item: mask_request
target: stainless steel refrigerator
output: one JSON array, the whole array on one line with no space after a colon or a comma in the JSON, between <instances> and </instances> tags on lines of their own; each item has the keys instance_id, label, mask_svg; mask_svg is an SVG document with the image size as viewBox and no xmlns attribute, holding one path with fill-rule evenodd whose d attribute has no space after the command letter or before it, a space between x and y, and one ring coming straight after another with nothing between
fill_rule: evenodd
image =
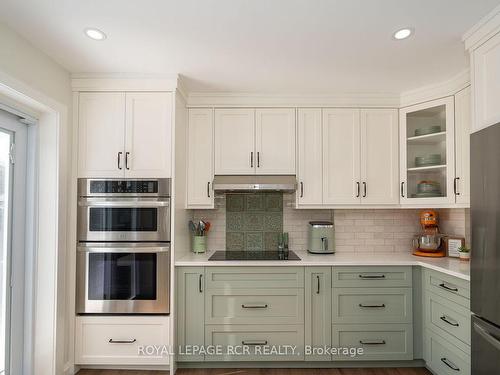
<instances>
[{"instance_id":1,"label":"stainless steel refrigerator","mask_svg":"<svg viewBox=\"0 0 500 375\"><path fill-rule=\"evenodd\" d=\"M500 374L500 123L471 134L471 223L472 229L471 280L472 340L471 346L472 362L472 375L485 375Z\"/></svg>"}]
</instances>

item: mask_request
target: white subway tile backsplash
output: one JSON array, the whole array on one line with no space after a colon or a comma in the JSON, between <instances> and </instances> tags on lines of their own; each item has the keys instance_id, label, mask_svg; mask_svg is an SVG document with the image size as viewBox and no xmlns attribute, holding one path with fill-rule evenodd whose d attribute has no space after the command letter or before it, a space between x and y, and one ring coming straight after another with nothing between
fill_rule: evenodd
<instances>
[{"instance_id":1,"label":"white subway tile backsplash","mask_svg":"<svg viewBox=\"0 0 500 375\"><path fill-rule=\"evenodd\" d=\"M283 230L289 233L289 245L291 250L307 250L308 221L321 220L333 221L335 225L336 241L336 252L367 253L408 252L412 251L412 239L414 235L420 232L419 215L421 210L415 209L403 209L317 210L298 210L294 208L295 204L293 194L283 194ZM208 236L208 250L225 250L226 215L224 195L218 195L215 200L216 210L194 210L194 220L205 219L211 222L212 227ZM470 209L438 209L440 228L442 233L466 237L466 243L470 245Z\"/></svg>"}]
</instances>

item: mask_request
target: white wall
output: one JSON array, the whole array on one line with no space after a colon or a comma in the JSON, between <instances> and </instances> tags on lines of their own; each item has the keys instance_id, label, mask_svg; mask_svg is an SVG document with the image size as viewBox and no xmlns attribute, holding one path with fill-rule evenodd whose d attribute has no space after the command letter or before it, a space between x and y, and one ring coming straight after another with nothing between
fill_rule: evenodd
<instances>
[{"instance_id":1,"label":"white wall","mask_svg":"<svg viewBox=\"0 0 500 375\"><path fill-rule=\"evenodd\" d=\"M52 272L36 285L40 304L45 297L44 305L36 313L37 318L44 318L44 322L37 322L35 329L37 340L43 340L43 345L38 342L40 350L34 353L35 374L62 374L72 355L68 350L68 332L71 322L68 318L73 314L66 310L67 291L65 287L66 254L67 222L66 217L68 210L67 201L71 160L68 152L71 135L71 99L70 76L68 72L49 57L6 26L0 23L0 83L7 93L11 88L16 94L16 98L22 103L21 107L28 106L31 102L41 104L39 125L40 181L55 182L50 188L46 185L41 189L39 197L41 218L46 213L46 222L40 223L47 227L39 235L39 251L36 269ZM54 316L54 308L57 314L55 330L52 323L46 319ZM57 276L57 290L48 290ZM58 251L55 257L51 257L55 246ZM56 353L55 368L53 361L52 353ZM54 168L54 163L59 163L59 169ZM59 301L55 307L51 301ZM50 223L58 223L57 227Z\"/></svg>"}]
</instances>

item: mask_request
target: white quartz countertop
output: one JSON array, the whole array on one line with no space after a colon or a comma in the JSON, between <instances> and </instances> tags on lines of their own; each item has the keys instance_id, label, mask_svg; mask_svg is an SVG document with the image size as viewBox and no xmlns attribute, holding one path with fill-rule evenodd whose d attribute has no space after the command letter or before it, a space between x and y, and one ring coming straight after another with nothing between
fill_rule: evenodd
<instances>
[{"instance_id":1,"label":"white quartz countertop","mask_svg":"<svg viewBox=\"0 0 500 375\"><path fill-rule=\"evenodd\" d=\"M302 259L299 261L252 261L242 260L208 261L208 258L213 254L213 250L208 252L201 254L190 253L183 257L175 261L175 266L421 266L427 268L453 276L466 280L470 280L470 267L469 262L460 260L456 258L427 258L414 256L410 254L398 253L382 253L374 254L352 253L322 254L311 254L305 251L294 251Z\"/></svg>"}]
</instances>

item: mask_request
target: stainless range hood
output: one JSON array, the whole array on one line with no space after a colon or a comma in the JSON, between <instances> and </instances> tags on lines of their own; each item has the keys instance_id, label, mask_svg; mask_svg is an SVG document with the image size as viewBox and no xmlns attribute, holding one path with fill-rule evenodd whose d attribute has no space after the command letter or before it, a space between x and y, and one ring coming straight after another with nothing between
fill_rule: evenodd
<instances>
[{"instance_id":1,"label":"stainless range hood","mask_svg":"<svg viewBox=\"0 0 500 375\"><path fill-rule=\"evenodd\" d=\"M289 192L295 192L297 184L295 175L215 175L213 183L213 187L214 191L230 192L234 191L239 192L276 191Z\"/></svg>"}]
</instances>

